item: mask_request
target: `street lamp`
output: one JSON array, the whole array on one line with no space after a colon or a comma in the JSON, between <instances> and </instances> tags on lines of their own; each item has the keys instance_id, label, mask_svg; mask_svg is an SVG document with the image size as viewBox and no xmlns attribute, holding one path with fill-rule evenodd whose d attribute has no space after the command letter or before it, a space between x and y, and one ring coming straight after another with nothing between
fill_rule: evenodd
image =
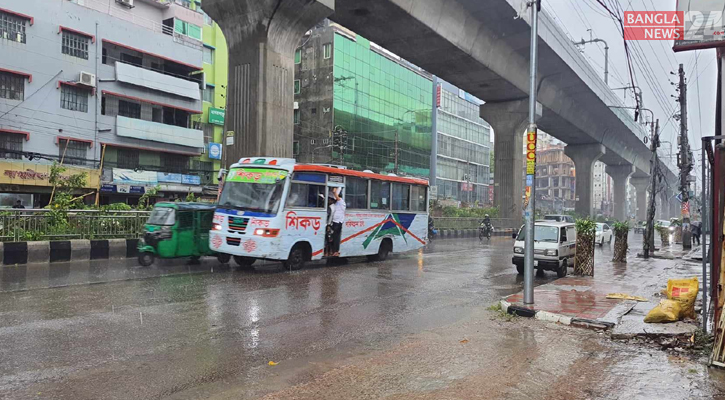
<instances>
[{"instance_id":1,"label":"street lamp","mask_svg":"<svg viewBox=\"0 0 725 400\"><path fill-rule=\"evenodd\" d=\"M583 45L591 43L598 43L596 42L604 43L605 60L604 65L604 81L608 86L608 55L609 47L606 41L602 39L596 38L592 38L592 30L588 29L590 36L590 40L584 40L583 38L578 42L574 42L575 45Z\"/></svg>"}]
</instances>

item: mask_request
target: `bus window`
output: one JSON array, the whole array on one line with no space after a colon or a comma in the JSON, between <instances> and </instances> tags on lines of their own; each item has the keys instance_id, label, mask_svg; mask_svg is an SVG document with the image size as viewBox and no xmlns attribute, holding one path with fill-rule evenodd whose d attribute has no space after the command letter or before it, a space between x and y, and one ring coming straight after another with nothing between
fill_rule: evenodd
<instances>
[{"instance_id":1,"label":"bus window","mask_svg":"<svg viewBox=\"0 0 725 400\"><path fill-rule=\"evenodd\" d=\"M406 184L398 183L393 183L393 191L392 196L393 210L410 210L410 185Z\"/></svg>"},{"instance_id":2,"label":"bus window","mask_svg":"<svg viewBox=\"0 0 725 400\"><path fill-rule=\"evenodd\" d=\"M427 210L426 203L426 187L423 186L413 185L411 189L411 211L421 211L423 212Z\"/></svg>"},{"instance_id":3,"label":"bus window","mask_svg":"<svg viewBox=\"0 0 725 400\"><path fill-rule=\"evenodd\" d=\"M370 208L375 209L390 210L390 183L381 181L371 180L371 193Z\"/></svg>"},{"instance_id":4,"label":"bus window","mask_svg":"<svg viewBox=\"0 0 725 400\"><path fill-rule=\"evenodd\" d=\"M362 178L352 177L348 177L345 186L345 199L347 208L354 209L368 209L367 200L368 180Z\"/></svg>"},{"instance_id":5,"label":"bus window","mask_svg":"<svg viewBox=\"0 0 725 400\"><path fill-rule=\"evenodd\" d=\"M325 185L313 185L301 183L293 183L291 185L290 190L286 204L288 208L304 207L311 208L325 208L324 196L325 190Z\"/></svg>"}]
</instances>

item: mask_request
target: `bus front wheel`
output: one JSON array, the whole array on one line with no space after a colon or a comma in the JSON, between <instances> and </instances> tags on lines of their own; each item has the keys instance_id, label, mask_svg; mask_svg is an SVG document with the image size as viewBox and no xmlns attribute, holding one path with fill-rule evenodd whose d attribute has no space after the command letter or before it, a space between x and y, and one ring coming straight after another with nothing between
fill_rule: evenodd
<instances>
[{"instance_id":1,"label":"bus front wheel","mask_svg":"<svg viewBox=\"0 0 725 400\"><path fill-rule=\"evenodd\" d=\"M288 259L283 262L285 269L292 270L299 270L303 268L306 260L306 253L304 247L300 245L295 245L290 252Z\"/></svg>"}]
</instances>

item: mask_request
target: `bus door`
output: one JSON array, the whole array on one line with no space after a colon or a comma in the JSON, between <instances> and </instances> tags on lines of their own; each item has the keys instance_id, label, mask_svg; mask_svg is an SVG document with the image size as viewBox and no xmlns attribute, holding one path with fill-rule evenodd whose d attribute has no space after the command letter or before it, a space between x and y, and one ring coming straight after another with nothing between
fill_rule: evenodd
<instances>
[{"instance_id":1,"label":"bus door","mask_svg":"<svg viewBox=\"0 0 725 400\"><path fill-rule=\"evenodd\" d=\"M337 175L328 176L327 190L327 194L328 198L334 198L334 194L333 191L337 189L338 193L344 198L342 199L346 201L345 196L345 192L344 177ZM327 215L326 221L331 224L332 220L332 216L330 213L331 207L326 207ZM329 238L327 234L325 238L326 250L329 243L330 236ZM331 230L325 230L329 234L331 234ZM341 241L345 236L341 236ZM344 233L345 232L341 232L341 235Z\"/></svg>"},{"instance_id":2,"label":"bus door","mask_svg":"<svg viewBox=\"0 0 725 400\"><path fill-rule=\"evenodd\" d=\"M327 191L325 175L314 173L294 173L284 211L284 221L285 233L282 237L282 244L284 249L291 249L294 244L300 241L309 242L312 249L312 259L320 259L324 250L327 215Z\"/></svg>"}]
</instances>

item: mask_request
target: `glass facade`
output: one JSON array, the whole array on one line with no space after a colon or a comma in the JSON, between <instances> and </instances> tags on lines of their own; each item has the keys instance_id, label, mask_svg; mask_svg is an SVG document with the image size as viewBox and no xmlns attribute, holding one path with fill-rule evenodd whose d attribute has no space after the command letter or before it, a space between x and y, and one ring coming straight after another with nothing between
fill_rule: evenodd
<instances>
[{"instance_id":1,"label":"glass facade","mask_svg":"<svg viewBox=\"0 0 725 400\"><path fill-rule=\"evenodd\" d=\"M438 199L450 199L469 203L490 204L489 190L490 176L490 127L479 115L480 102L449 84L445 83L440 85L440 103L437 111L438 151L436 185L438 189Z\"/></svg>"},{"instance_id":2,"label":"glass facade","mask_svg":"<svg viewBox=\"0 0 725 400\"><path fill-rule=\"evenodd\" d=\"M397 62L376 51L367 40L358 35L355 41L336 32L334 36L333 57L334 66L333 113L336 139L342 143L333 154L335 159L341 159L345 165L358 170L370 169L376 172L393 172L402 175L429 177L433 104L432 93L432 80L405 65L403 61Z\"/></svg>"}]
</instances>

